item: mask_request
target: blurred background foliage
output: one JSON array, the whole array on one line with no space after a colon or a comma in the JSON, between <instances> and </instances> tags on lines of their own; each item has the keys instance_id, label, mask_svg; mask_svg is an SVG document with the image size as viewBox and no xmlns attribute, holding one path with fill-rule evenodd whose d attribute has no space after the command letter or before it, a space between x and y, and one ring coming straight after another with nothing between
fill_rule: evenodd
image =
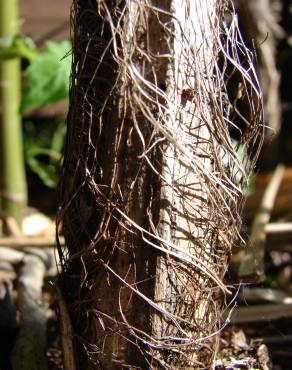
<instances>
[{"instance_id":1,"label":"blurred background foliage","mask_svg":"<svg viewBox=\"0 0 292 370\"><path fill-rule=\"evenodd\" d=\"M48 104L55 103L68 98L69 84L69 80L71 64L70 54L71 46L67 40L62 42L48 42L45 49L41 52L35 54L29 66L24 70L25 84L21 105L21 112L23 113L31 109L40 108Z\"/></svg>"},{"instance_id":2,"label":"blurred background foliage","mask_svg":"<svg viewBox=\"0 0 292 370\"><path fill-rule=\"evenodd\" d=\"M70 55L71 45L67 40L60 42L48 42L46 48L36 56L24 71L25 85L21 105L21 113L28 112L33 109L38 109L50 104L57 103L63 100L68 100L69 84L69 80L71 65L71 60ZM42 181L48 187L55 188L58 182L58 170L66 132L64 117L55 117L50 120L46 119L40 121L24 120L24 148L26 164L30 171L34 172Z\"/></svg>"},{"instance_id":3,"label":"blurred background foliage","mask_svg":"<svg viewBox=\"0 0 292 370\"><path fill-rule=\"evenodd\" d=\"M68 101L69 83L69 79L71 67L71 59L70 54L71 46L70 42L66 40L59 42L48 41L43 51L38 51L36 46L32 39L19 33L5 38L0 39L0 60L18 57L23 59L22 65L23 87L20 110L24 117L30 117L30 112L61 101ZM23 137L25 161L28 171L37 175L44 185L51 188L56 188L58 181L58 170L66 133L65 116L42 119L23 118Z\"/></svg>"}]
</instances>

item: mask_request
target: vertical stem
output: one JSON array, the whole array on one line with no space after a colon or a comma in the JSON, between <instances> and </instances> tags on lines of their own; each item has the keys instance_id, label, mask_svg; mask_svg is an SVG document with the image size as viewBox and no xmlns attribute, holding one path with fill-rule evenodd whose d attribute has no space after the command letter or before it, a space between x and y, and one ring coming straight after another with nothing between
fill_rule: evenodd
<instances>
[{"instance_id":1,"label":"vertical stem","mask_svg":"<svg viewBox=\"0 0 292 370\"><path fill-rule=\"evenodd\" d=\"M24 167L23 148L21 134L21 117L19 111L21 88L20 60L17 58L0 61L0 110L1 170L1 188L0 197L2 210L7 214L15 218L20 225L22 217L22 209L26 201L26 185ZM18 32L18 0L0 0L0 37L5 38Z\"/></svg>"}]
</instances>

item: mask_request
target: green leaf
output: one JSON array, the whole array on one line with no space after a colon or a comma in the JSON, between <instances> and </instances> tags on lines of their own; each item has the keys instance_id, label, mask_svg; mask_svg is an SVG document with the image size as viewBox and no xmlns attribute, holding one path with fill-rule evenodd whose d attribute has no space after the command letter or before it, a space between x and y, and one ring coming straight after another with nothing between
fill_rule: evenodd
<instances>
[{"instance_id":1,"label":"green leaf","mask_svg":"<svg viewBox=\"0 0 292 370\"><path fill-rule=\"evenodd\" d=\"M30 170L38 176L46 186L53 188L57 186L59 175L60 163L62 156L66 132L66 124L63 120L57 119L50 119L41 122L37 121L24 121L24 150L26 163Z\"/></svg>"},{"instance_id":2,"label":"green leaf","mask_svg":"<svg viewBox=\"0 0 292 370\"><path fill-rule=\"evenodd\" d=\"M63 122L61 121L58 126L53 135L51 143L51 149L54 153L55 152L59 153L60 157L61 157L62 150L64 146L65 139L67 128L65 122Z\"/></svg>"},{"instance_id":3,"label":"green leaf","mask_svg":"<svg viewBox=\"0 0 292 370\"><path fill-rule=\"evenodd\" d=\"M54 166L50 165L46 165L44 164L40 161L35 158L31 158L28 162L29 167L30 167L33 172L37 173L37 174L45 185L50 188L56 188L58 181L58 176L56 172L56 168Z\"/></svg>"},{"instance_id":4,"label":"green leaf","mask_svg":"<svg viewBox=\"0 0 292 370\"><path fill-rule=\"evenodd\" d=\"M231 175L232 175L236 185L240 185L242 182L243 173L242 172L243 169L251 167L251 163L248 157L245 149L243 144L240 144L236 139L231 139L232 146L236 153L237 157L238 164L232 165L232 171ZM248 197L253 194L254 190L254 175L253 172L249 179L248 184L241 189L245 197ZM222 158L221 158L223 166L230 169L230 156L223 152ZM232 163L235 161L232 159Z\"/></svg>"},{"instance_id":5,"label":"green leaf","mask_svg":"<svg viewBox=\"0 0 292 370\"><path fill-rule=\"evenodd\" d=\"M35 146L34 146L26 150L26 161L31 170L37 174L46 186L53 188L57 186L58 181L57 164L60 162L61 154L52 150ZM45 156L50 158L49 164L43 163L41 157Z\"/></svg>"},{"instance_id":6,"label":"green leaf","mask_svg":"<svg viewBox=\"0 0 292 370\"><path fill-rule=\"evenodd\" d=\"M0 39L0 60L6 60L14 58L24 58L32 61L36 59L38 54L35 45L31 39L22 34L18 33L14 34L11 34L7 36Z\"/></svg>"},{"instance_id":7,"label":"green leaf","mask_svg":"<svg viewBox=\"0 0 292 370\"><path fill-rule=\"evenodd\" d=\"M72 47L68 41L64 41L60 43L49 42L44 52L40 53L36 59L32 63L25 71L25 76L27 80L27 85L24 91L21 106L21 111L23 112L35 108L40 108L48 104L54 103L68 98L69 90L69 78L71 70L71 58L68 56Z\"/></svg>"}]
</instances>

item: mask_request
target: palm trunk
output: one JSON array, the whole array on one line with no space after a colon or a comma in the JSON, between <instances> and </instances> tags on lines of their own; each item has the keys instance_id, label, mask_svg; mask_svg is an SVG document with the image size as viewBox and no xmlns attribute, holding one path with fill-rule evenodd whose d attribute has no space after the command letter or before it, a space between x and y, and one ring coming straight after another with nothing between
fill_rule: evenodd
<instances>
[{"instance_id":1,"label":"palm trunk","mask_svg":"<svg viewBox=\"0 0 292 370\"><path fill-rule=\"evenodd\" d=\"M114 2L74 0L73 68L70 112L68 118L68 132L61 188L62 205L58 222L63 229L68 250L68 256L60 249L63 271L60 277L60 286L72 323L73 333L78 333L74 342L76 358L80 369L180 369L211 368L216 351L213 335L221 326L222 298L227 291L222 281L233 242L238 235L241 188L246 180L244 169L231 145L229 119L225 112L226 91L224 63L219 64L219 56L232 61L244 79L247 97L256 96L256 83L240 65L236 57L223 50L231 38L224 39L222 28L225 2L195 0L182 2L177 0L127 1ZM248 116L252 118L244 133L246 156L254 151L261 117L261 101L258 97L251 106ZM249 73L255 73L250 64Z\"/></svg>"}]
</instances>

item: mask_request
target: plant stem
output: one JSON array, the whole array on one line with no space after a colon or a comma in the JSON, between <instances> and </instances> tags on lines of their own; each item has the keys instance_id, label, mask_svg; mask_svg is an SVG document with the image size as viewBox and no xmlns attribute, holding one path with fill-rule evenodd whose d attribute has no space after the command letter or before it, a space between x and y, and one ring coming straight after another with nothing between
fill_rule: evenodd
<instances>
[{"instance_id":1,"label":"plant stem","mask_svg":"<svg viewBox=\"0 0 292 370\"><path fill-rule=\"evenodd\" d=\"M21 81L20 58L15 58L0 61L0 136L1 144L0 148L1 154L1 175L0 195L2 211L6 214L15 218L20 225L22 217L22 210L26 202L27 195L24 165L24 161L22 140L21 117L19 111L21 92ZM8 37L18 32L18 0L0 0L0 38Z\"/></svg>"}]
</instances>

